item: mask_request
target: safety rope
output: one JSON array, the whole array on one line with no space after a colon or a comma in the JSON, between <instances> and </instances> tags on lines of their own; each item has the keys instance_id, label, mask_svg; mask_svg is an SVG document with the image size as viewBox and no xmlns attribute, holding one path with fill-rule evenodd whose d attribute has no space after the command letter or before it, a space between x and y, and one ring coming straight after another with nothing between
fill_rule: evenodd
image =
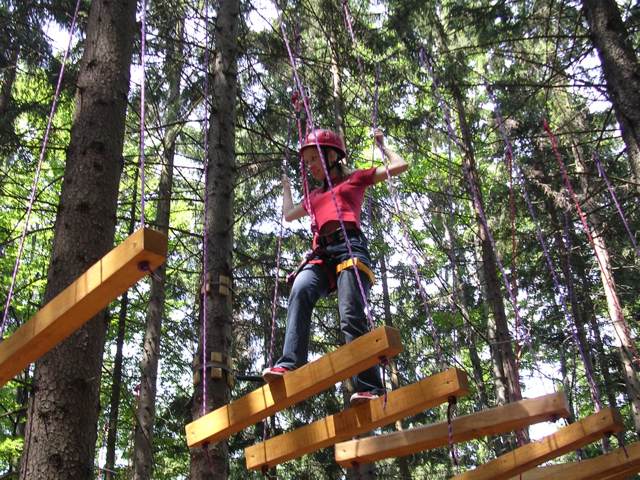
<instances>
[{"instance_id":1,"label":"safety rope","mask_svg":"<svg viewBox=\"0 0 640 480\"><path fill-rule=\"evenodd\" d=\"M453 422L457 405L457 397L453 396L448 397L447 414L447 421L448 441L451 458L453 463L456 468L460 466L459 465L453 435Z\"/></svg>"},{"instance_id":2,"label":"safety rope","mask_svg":"<svg viewBox=\"0 0 640 480\"><path fill-rule=\"evenodd\" d=\"M57 110L66 63L70 52L74 32L76 27L79 9L81 1L77 0L75 7L69 32L69 36L66 48L64 52L58 77L51 108L49 114L33 182L24 221L24 227L20 237L18 251L14 265L11 281L4 308L2 322L0 325L0 342L2 340L8 317L9 309L12 301L15 285L24 248L24 244L28 229L29 222L35 201L36 193L38 185L54 117Z\"/></svg>"},{"instance_id":3,"label":"safety rope","mask_svg":"<svg viewBox=\"0 0 640 480\"><path fill-rule=\"evenodd\" d=\"M315 124L313 114L307 97L299 76L295 60L286 33L284 22L281 22L281 27L282 37L285 44L292 70L296 87L301 98L302 102L307 118L308 125L311 131L315 131ZM338 203L334 189L334 185L327 167L324 154L319 144L316 143L316 147L321 160L321 164L329 189L334 207L336 208L337 215L340 226L350 258L355 259L352 248L343 219L344 217L342 209ZM375 327L364 287L359 270L354 268L354 272L362 300L365 313L371 329Z\"/></svg>"},{"instance_id":4,"label":"safety rope","mask_svg":"<svg viewBox=\"0 0 640 480\"><path fill-rule=\"evenodd\" d=\"M437 361L441 367L445 365L444 355L440 340L429 305L430 300L425 288L423 278L419 271L418 263L409 238L409 228L405 223L399 203L399 196L392 180L384 152L381 145L374 140L374 147L379 149L385 167L386 179L395 214L399 220L404 242L407 248L414 277L423 305L429 330L433 332L433 337ZM379 100L380 64L376 63L373 94L364 82L365 76L362 56L357 53L356 58L365 91L372 100L373 105L372 114L372 127L375 132L378 126ZM352 16L349 9L348 0L342 0L344 23L357 52L358 41L354 32Z\"/></svg>"},{"instance_id":5,"label":"safety rope","mask_svg":"<svg viewBox=\"0 0 640 480\"><path fill-rule=\"evenodd\" d=\"M607 269L601 257L595 244L594 237L588 224L586 216L581 207L576 194L573 188L559 150L557 139L551 130L546 118L543 121L543 127L549 138L553 152L561 172L562 177L566 189L574 203L585 233L592 248L602 276L606 285L611 291L615 292L615 284L612 277L612 272ZM632 338L630 330L628 325L624 318L622 308L616 293L610 297L615 311L616 318L612 318L614 325L619 324L628 338ZM635 364L634 369L637 369L640 360L640 356L637 349L633 343L625 344L617 328L613 328L620 341L623 350L629 349L632 356L632 364Z\"/></svg>"},{"instance_id":6,"label":"safety rope","mask_svg":"<svg viewBox=\"0 0 640 480\"><path fill-rule=\"evenodd\" d=\"M275 277L274 294L273 292L271 315L271 331L268 358L268 363L269 367L273 367L273 355L275 344L275 336L277 301L279 285L279 277L281 258L281 252L283 232L283 225L284 207L279 216L279 232L277 240L276 254ZM291 135L291 123L287 131L287 139L285 145L285 153L281 167L283 176L286 171L286 166L289 162L289 146ZM269 416L263 420L263 443L268 437L269 423L268 425Z\"/></svg>"},{"instance_id":7,"label":"safety rope","mask_svg":"<svg viewBox=\"0 0 640 480\"><path fill-rule=\"evenodd\" d=\"M208 198L207 185L208 187L209 145L208 133L209 127L209 83L210 61L209 34L209 2L204 0L205 43L204 62L204 112L203 129L204 143L203 147L204 151L204 205L203 248L202 252L203 258L202 287L202 325L201 329L202 343L202 392L201 415L204 416L207 411L207 405L208 385L206 371L206 366L208 361L207 350L207 310L208 304L207 300L208 296L207 288L209 279L208 276L208 218L207 214L208 210Z\"/></svg>"},{"instance_id":8,"label":"safety rope","mask_svg":"<svg viewBox=\"0 0 640 480\"><path fill-rule=\"evenodd\" d=\"M488 223L478 189L469 169L463 166L463 174L467 182L475 209L482 228L490 244L493 251L496 263L501 273L502 277L514 314L516 327L515 330L516 336L514 340L516 351L516 362L514 374L516 378L514 380L514 393L516 397L521 398L521 394L519 376L519 364L521 349L519 340L521 336L525 343L530 343L530 332L524 328L521 318L517 301L507 274L499 254L496 243ZM438 88L433 89L444 115L448 134L451 140L458 145L462 152L466 151L465 147L455 134L452 123L448 106ZM430 59L426 55L424 47L420 47L419 56L421 63L425 66L433 81L435 86L439 88L439 82L432 67ZM524 330L521 335L521 330Z\"/></svg>"},{"instance_id":9,"label":"safety rope","mask_svg":"<svg viewBox=\"0 0 640 480\"><path fill-rule=\"evenodd\" d=\"M542 248L547 268L551 276L555 290L559 296L561 305L567 325L579 352L586 370L586 376L590 389L591 396L597 412L602 409L601 395L590 366L591 364L583 345L578 336L578 328L574 317L568 307L566 289L561 287L561 283L553 263L550 252L532 201L527 190L525 177L514 156L512 145L506 130L499 102L489 89L489 95L495 107L494 111L498 125L498 129L504 144L505 154L520 180L522 192L527 208L536 230L536 236Z\"/></svg>"},{"instance_id":10,"label":"safety rope","mask_svg":"<svg viewBox=\"0 0 640 480\"><path fill-rule=\"evenodd\" d=\"M139 145L139 162L141 186L140 225L141 228L145 226L145 137L146 83L145 75L146 69L146 15L147 5L146 0L142 0L141 11L141 46L140 61L141 65L140 108L140 122Z\"/></svg>"},{"instance_id":11,"label":"safety rope","mask_svg":"<svg viewBox=\"0 0 640 480\"><path fill-rule=\"evenodd\" d=\"M279 216L279 231L277 239L276 252L275 277L275 282L271 308L271 333L268 360L268 364L271 368L273 365L273 354L275 343L275 331L278 293L280 277L281 250L283 233L283 225L284 207ZM287 140L285 146L285 155L281 167L283 175L286 171L286 166L289 162L289 152L290 132L291 128L289 126Z\"/></svg>"},{"instance_id":12,"label":"safety rope","mask_svg":"<svg viewBox=\"0 0 640 480\"><path fill-rule=\"evenodd\" d=\"M353 28L353 21L347 0L342 0L343 14L344 23L355 49L356 53L358 50L359 43ZM375 102L377 97L375 94L372 94L365 82L366 77L363 62L362 55L356 54L356 60L366 95ZM374 110L377 117L377 106L374 106ZM373 123L374 129L376 126L375 120ZM376 88L377 90L377 83Z\"/></svg>"},{"instance_id":13,"label":"safety rope","mask_svg":"<svg viewBox=\"0 0 640 480\"><path fill-rule=\"evenodd\" d=\"M629 225L621 205L616 195L613 187L602 165L597 150L593 154L593 158L597 168L599 176L605 181L607 188L614 203L635 251L637 258L640 259L640 249L632 232Z\"/></svg>"},{"instance_id":14,"label":"safety rope","mask_svg":"<svg viewBox=\"0 0 640 480\"><path fill-rule=\"evenodd\" d=\"M497 265L501 273L504 284L514 313L516 329L515 330L516 335L514 341L517 351L520 351L519 341L520 337L520 330L522 323L517 302L507 274L497 249L496 243L490 228L485 214L484 207L480 198L480 194L468 168L463 168L463 173L472 196L472 201L476 209L481 226L492 248ZM427 56L424 47L420 47L419 56L420 62L427 70L432 79L434 86L432 90L436 96L442 110L449 138L463 153L467 150L455 133L448 105L439 90L439 81L434 71L430 60ZM519 362L519 355L516 355L515 383L514 387L516 396L521 397L518 366ZM530 335L528 331L522 333L523 340L528 343Z\"/></svg>"}]
</instances>

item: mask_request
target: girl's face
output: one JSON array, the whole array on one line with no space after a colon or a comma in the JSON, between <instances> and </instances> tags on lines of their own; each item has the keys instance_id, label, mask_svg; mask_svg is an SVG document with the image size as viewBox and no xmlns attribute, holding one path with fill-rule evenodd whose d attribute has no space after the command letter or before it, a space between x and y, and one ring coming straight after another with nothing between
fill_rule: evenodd
<instances>
[{"instance_id":1,"label":"girl's face","mask_svg":"<svg viewBox=\"0 0 640 480\"><path fill-rule=\"evenodd\" d=\"M314 179L318 181L323 181L325 178L325 173L322 164L322 160L317 148L308 147L303 152L303 158ZM333 164L337 158L337 153L333 149L329 149L327 155L326 160L328 164Z\"/></svg>"}]
</instances>

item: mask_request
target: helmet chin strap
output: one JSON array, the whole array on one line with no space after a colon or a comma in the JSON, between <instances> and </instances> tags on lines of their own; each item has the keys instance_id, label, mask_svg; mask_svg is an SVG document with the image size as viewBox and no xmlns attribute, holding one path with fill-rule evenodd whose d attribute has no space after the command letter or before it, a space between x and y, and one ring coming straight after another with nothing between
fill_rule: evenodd
<instances>
[{"instance_id":1,"label":"helmet chin strap","mask_svg":"<svg viewBox=\"0 0 640 480\"><path fill-rule=\"evenodd\" d=\"M335 162L329 165L328 166L328 170L331 171L339 166L339 161L335 161Z\"/></svg>"}]
</instances>

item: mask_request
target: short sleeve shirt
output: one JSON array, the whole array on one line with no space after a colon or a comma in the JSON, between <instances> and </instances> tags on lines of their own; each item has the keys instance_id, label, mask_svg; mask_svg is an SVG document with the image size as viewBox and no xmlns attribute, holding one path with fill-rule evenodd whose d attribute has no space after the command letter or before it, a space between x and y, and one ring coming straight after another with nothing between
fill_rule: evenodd
<instances>
[{"instance_id":1,"label":"short sleeve shirt","mask_svg":"<svg viewBox=\"0 0 640 480\"><path fill-rule=\"evenodd\" d=\"M339 183L334 185L333 190L335 194L337 203L340 208L343 221L355 223L360 229L360 218L362 205L366 188L373 184L375 175L376 167L368 169L355 171ZM315 215L316 222L319 230L321 230L323 225L332 220L336 221L340 219L330 190L324 191L321 187L312 191L309 196L312 211Z\"/></svg>"}]
</instances>

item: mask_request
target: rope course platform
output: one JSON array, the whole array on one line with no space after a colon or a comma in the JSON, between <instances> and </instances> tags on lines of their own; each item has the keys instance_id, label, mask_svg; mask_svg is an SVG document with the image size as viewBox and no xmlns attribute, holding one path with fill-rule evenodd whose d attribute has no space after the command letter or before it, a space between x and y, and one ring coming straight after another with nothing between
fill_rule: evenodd
<instances>
[{"instance_id":1,"label":"rope course platform","mask_svg":"<svg viewBox=\"0 0 640 480\"><path fill-rule=\"evenodd\" d=\"M120 295L151 271L165 262L167 251L167 237L163 233L147 228L141 228L131 235L92 266L70 285L50 301L10 336L0 343L0 388L31 363L35 361L73 333Z\"/></svg>"},{"instance_id":2,"label":"rope course platform","mask_svg":"<svg viewBox=\"0 0 640 480\"><path fill-rule=\"evenodd\" d=\"M281 378L263 386L244 396L197 419L186 426L187 443L190 448L219 441L279 411L327 389L336 383L378 364L382 358L395 356L402 351L402 347L399 330L390 327L382 326L364 335L328 354L295 370L288 373Z\"/></svg>"},{"instance_id":3,"label":"rope course platform","mask_svg":"<svg viewBox=\"0 0 640 480\"><path fill-rule=\"evenodd\" d=\"M640 471L640 441L626 446L626 450L621 448L594 458L587 459L577 462L566 463L537 468L521 474L522 480L541 480L553 478L561 478L565 480L604 480L625 479ZM519 476L509 480L519 480Z\"/></svg>"},{"instance_id":4,"label":"rope course platform","mask_svg":"<svg viewBox=\"0 0 640 480\"><path fill-rule=\"evenodd\" d=\"M523 400L452 419L452 441L456 443L493 435L497 435L522 429L536 423L569 417L570 412L565 393L559 392L535 398ZM399 457L430 449L447 446L449 442L449 426L447 421L406 430L339 443L335 447L335 458L337 463L345 468L351 467L354 463L363 464L393 457Z\"/></svg>"},{"instance_id":5,"label":"rope course platform","mask_svg":"<svg viewBox=\"0 0 640 480\"><path fill-rule=\"evenodd\" d=\"M379 398L324 418L293 431L274 437L245 449L246 467L251 470L270 468L278 464L328 446L393 422L401 418L407 417L446 402L451 397L465 396L469 392L467 375L459 369L450 369L388 393L386 403L384 398Z\"/></svg>"},{"instance_id":6,"label":"rope course platform","mask_svg":"<svg viewBox=\"0 0 640 480\"><path fill-rule=\"evenodd\" d=\"M537 466L549 460L579 448L603 437L620 431L624 428L622 420L618 412L611 408L607 408L563 428L554 433L534 442L524 445L485 464L474 469L455 476L451 480L508 480ZM562 479L566 480L563 474Z\"/></svg>"}]
</instances>

